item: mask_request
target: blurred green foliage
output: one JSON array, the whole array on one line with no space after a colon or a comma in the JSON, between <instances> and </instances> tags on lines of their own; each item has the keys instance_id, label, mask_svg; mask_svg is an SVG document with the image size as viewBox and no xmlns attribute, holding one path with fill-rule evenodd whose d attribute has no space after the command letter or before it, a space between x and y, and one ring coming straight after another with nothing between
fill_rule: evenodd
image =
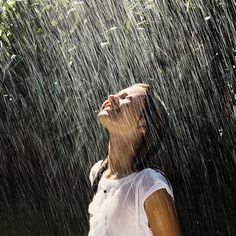
<instances>
[{"instance_id":1,"label":"blurred green foliage","mask_svg":"<svg viewBox=\"0 0 236 236\"><path fill-rule=\"evenodd\" d=\"M168 106L172 114L171 122L174 135L169 137L159 160L165 171L169 174L176 193L176 203L180 217L184 235L235 235L234 221L235 217L233 192L235 165L235 130L231 127L227 116L224 112L224 102L230 100L230 89L235 83L235 58L236 40L234 19L235 15L235 1L203 1L199 0L173 1L142 0L112 1L87 1L51 0L21 1L1 1L0 6L0 152L0 209L1 213L0 234L7 235L86 235L88 228L88 218L87 207L91 197L89 190L88 175L89 169L96 160L104 157L107 136L96 124L96 112L107 95L136 82L146 82L152 85Z\"/></svg>"}]
</instances>

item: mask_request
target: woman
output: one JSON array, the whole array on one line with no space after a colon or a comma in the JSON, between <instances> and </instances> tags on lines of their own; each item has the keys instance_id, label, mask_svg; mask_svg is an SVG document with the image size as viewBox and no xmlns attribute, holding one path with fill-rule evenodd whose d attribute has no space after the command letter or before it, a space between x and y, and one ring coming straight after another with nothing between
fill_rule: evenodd
<instances>
[{"instance_id":1,"label":"woman","mask_svg":"<svg viewBox=\"0 0 236 236\"><path fill-rule=\"evenodd\" d=\"M154 95L149 85L145 84L136 84L121 91L114 95L110 95L103 104L98 115L98 122L109 131L109 140L107 156L105 160L97 162L92 168L90 172L90 180L95 194L93 200L89 206L90 220L90 227L89 236L124 236L128 235L143 236L149 235L160 236L175 236L180 235L179 227L173 200L173 193L170 185L162 173L153 167L152 158L161 144L165 130L168 125L168 115L160 99Z\"/></svg>"}]
</instances>

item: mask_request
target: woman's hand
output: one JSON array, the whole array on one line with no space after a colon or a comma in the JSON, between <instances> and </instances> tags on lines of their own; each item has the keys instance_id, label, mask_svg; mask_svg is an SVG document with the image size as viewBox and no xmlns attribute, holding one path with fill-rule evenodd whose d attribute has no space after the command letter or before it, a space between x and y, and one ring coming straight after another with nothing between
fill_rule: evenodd
<instances>
[{"instance_id":1,"label":"woman's hand","mask_svg":"<svg viewBox=\"0 0 236 236\"><path fill-rule=\"evenodd\" d=\"M173 199L172 198L167 192L165 189L160 189L151 194L144 202L144 206L147 216L150 228L154 236L180 236L180 229L176 212Z\"/></svg>"}]
</instances>

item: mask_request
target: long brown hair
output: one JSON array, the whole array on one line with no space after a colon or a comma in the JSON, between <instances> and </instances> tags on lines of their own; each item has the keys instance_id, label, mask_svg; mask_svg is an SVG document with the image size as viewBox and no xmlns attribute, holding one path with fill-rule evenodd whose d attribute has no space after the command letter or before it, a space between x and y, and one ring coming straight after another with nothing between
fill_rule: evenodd
<instances>
[{"instance_id":1,"label":"long brown hair","mask_svg":"<svg viewBox=\"0 0 236 236\"><path fill-rule=\"evenodd\" d=\"M136 85L141 86L146 89L146 93L144 107L141 113L141 117L143 117L145 122L145 126L146 128L145 133L141 139L138 146L136 154L132 162L132 168L134 172L138 172L146 168L152 168L158 171L158 167L155 162L153 157L156 156L161 146L161 143L167 130L169 125L168 118L168 113L166 108L164 104L160 99L160 98L153 93L152 89L149 85L145 84L138 84ZM99 182L104 171L107 169L108 165L107 152L106 157L102 163L96 177L95 178L92 185L92 189L95 195L97 190Z\"/></svg>"}]
</instances>

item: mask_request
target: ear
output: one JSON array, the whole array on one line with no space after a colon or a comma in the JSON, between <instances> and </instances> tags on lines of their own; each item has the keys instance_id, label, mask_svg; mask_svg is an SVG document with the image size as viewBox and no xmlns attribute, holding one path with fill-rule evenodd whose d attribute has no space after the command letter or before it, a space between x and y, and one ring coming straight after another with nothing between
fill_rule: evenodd
<instances>
[{"instance_id":1,"label":"ear","mask_svg":"<svg viewBox=\"0 0 236 236\"><path fill-rule=\"evenodd\" d=\"M137 127L137 129L138 133L143 134L147 133L146 132L146 123L144 119L140 119L142 120L139 120Z\"/></svg>"}]
</instances>

